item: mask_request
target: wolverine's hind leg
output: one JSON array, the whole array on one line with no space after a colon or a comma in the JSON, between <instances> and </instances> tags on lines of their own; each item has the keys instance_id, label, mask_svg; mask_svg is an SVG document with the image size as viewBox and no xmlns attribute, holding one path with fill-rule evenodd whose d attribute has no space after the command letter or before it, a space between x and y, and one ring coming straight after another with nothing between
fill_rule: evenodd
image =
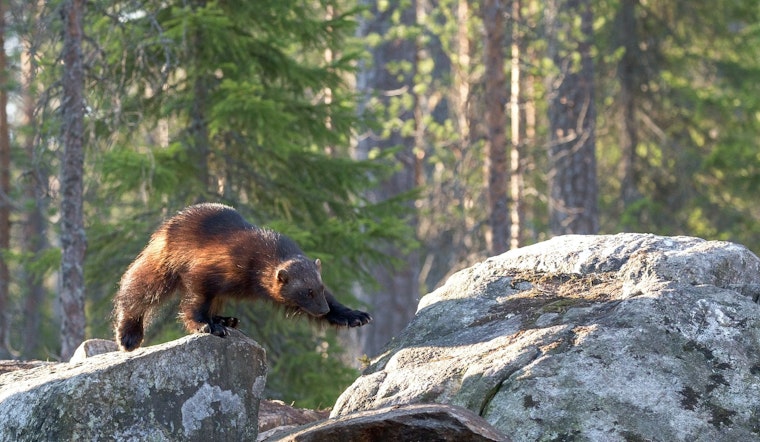
<instances>
[{"instance_id":1,"label":"wolverine's hind leg","mask_svg":"<svg viewBox=\"0 0 760 442\"><path fill-rule=\"evenodd\" d=\"M143 301L135 298L137 294L134 287L128 285L122 286L116 296L114 312L114 328L116 341L122 350L131 351L140 346L144 338L144 324L146 315L148 311L147 307Z\"/></svg>"},{"instance_id":2,"label":"wolverine's hind leg","mask_svg":"<svg viewBox=\"0 0 760 442\"><path fill-rule=\"evenodd\" d=\"M149 261L143 257L138 257L121 279L119 290L115 298L114 317L114 330L117 343L124 351L132 351L142 344L146 323L153 310L163 303L174 290L176 285L176 277L151 266Z\"/></svg>"}]
</instances>

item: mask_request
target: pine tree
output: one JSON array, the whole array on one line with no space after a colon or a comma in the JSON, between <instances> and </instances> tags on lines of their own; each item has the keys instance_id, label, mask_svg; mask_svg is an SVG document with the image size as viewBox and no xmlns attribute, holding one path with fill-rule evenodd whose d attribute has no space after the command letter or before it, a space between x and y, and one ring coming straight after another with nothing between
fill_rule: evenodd
<instances>
[{"instance_id":1,"label":"pine tree","mask_svg":"<svg viewBox=\"0 0 760 442\"><path fill-rule=\"evenodd\" d=\"M596 234L599 229L598 197L595 143L595 133L596 117L594 95L593 61L591 57L592 33L592 14L590 0L552 0L546 7L546 28L549 54L554 64L554 75L547 77L547 89L549 93L549 131L551 142L549 153L550 168L549 173L550 193L549 197L550 225L553 234ZM579 29L574 29L572 23L579 23Z\"/></svg>"},{"instance_id":2,"label":"pine tree","mask_svg":"<svg viewBox=\"0 0 760 442\"><path fill-rule=\"evenodd\" d=\"M7 106L8 102L9 78L7 56L5 49L5 44L7 25L5 17L5 4L0 2L0 251L7 252L10 246L10 215L12 203L10 195L11 191L10 181L11 167L11 149L8 122ZM10 274L7 258L0 256L0 358L10 356L9 346L10 318L8 318L9 304L9 284Z\"/></svg>"},{"instance_id":3,"label":"pine tree","mask_svg":"<svg viewBox=\"0 0 760 442\"><path fill-rule=\"evenodd\" d=\"M146 242L149 234L161 221L183 207L199 201L219 201L233 205L251 222L276 229L294 238L310 256L322 258L325 281L339 297L347 295L353 282L369 282L369 269L388 261L378 245L408 237L409 229L395 215L402 213L400 197L379 202L370 201L365 194L391 171L389 154L360 161L349 158L348 145L358 121L352 92L347 88L357 54L347 40L353 28L353 10L336 1L242 2L159 2L143 4L137 10L132 2L100 3L101 18L93 26L93 35L101 42L103 55L94 69L103 81L93 82L93 98L101 111L98 128L107 142L92 165L100 183L93 191L91 213L97 212L89 228L88 287L94 294L94 304L101 312L108 309L118 275ZM283 399L304 401L300 405L326 405L324 397L334 397L352 376L337 358L323 356L339 354L334 331L313 331L305 322L287 322L261 305L240 304L237 313L245 318L241 327L266 346L273 368L267 385ZM333 376L323 391L305 398L296 390L305 377ZM178 335L179 330L154 328L151 342ZM100 313L96 330L107 330L107 314ZM325 372L317 374L301 369L307 361ZM296 357L290 352L296 348L308 353ZM325 347L325 354L313 351Z\"/></svg>"},{"instance_id":4,"label":"pine tree","mask_svg":"<svg viewBox=\"0 0 760 442\"><path fill-rule=\"evenodd\" d=\"M62 126L63 153L61 161L61 241L62 247L60 299L62 315L61 322L61 358L65 360L70 358L85 336L85 303L84 262L86 246L83 206L84 144L84 65L82 44L84 28L84 0L65 0L62 5L61 13L64 23L64 31L62 55L63 66L61 114Z\"/></svg>"},{"instance_id":5,"label":"pine tree","mask_svg":"<svg viewBox=\"0 0 760 442\"><path fill-rule=\"evenodd\" d=\"M507 183L509 182L509 165L506 134L507 118L505 109L508 99L508 93L505 70L505 48L504 43L506 30L505 26L506 4L498 0L485 0L482 6L483 21L486 35L485 44L485 105L487 133L487 152L485 156L487 179L488 211L490 228L489 243L489 251L493 256L509 249L510 225Z\"/></svg>"},{"instance_id":6,"label":"pine tree","mask_svg":"<svg viewBox=\"0 0 760 442\"><path fill-rule=\"evenodd\" d=\"M21 252L26 258L22 263L18 277L21 281L23 301L21 335L23 346L21 352L23 358L29 359L47 357L41 350L42 336L41 327L47 292L42 276L49 267L43 256L51 251L57 256L55 249L49 248L47 238L47 227L44 209L47 205L45 176L47 167L39 158L36 141L39 124L36 118L37 105L35 91L37 86L34 53L38 33L34 31L33 23L38 23L39 9L35 2L23 3L22 15L24 19L19 28L23 41L23 46L20 55L20 64L22 115L20 128L16 129L22 134L23 158L21 169L23 188L21 192L23 196L21 205L24 209L22 233Z\"/></svg>"}]
</instances>

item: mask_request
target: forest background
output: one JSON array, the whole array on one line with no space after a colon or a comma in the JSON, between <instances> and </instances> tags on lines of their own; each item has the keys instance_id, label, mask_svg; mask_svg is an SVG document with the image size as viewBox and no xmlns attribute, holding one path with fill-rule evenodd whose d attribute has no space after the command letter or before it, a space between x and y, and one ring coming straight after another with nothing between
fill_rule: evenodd
<instances>
[{"instance_id":1,"label":"forest background","mask_svg":"<svg viewBox=\"0 0 760 442\"><path fill-rule=\"evenodd\" d=\"M233 305L245 332L263 344L269 356L268 395L304 407L328 406L357 373L357 356L372 356L413 317L419 297L435 288L449 273L491 255L561 234L636 231L734 241L760 252L760 60L760 5L754 0L353 0L238 0L0 1L0 285L0 358L67 360L83 338L111 336L110 309L120 276L161 221L187 205L205 200L232 204L250 221L291 235L310 256L323 259L326 283L349 305L366 307L376 321L353 331L316 328L304 320L294 320L261 303ZM148 343L161 342L184 334L169 308L149 332Z\"/></svg>"}]
</instances>

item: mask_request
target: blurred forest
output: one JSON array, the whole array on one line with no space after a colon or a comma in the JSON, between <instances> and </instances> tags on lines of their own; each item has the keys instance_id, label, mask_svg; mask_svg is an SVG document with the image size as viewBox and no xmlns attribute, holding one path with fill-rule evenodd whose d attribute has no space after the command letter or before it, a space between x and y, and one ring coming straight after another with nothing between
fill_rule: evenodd
<instances>
[{"instance_id":1,"label":"blurred forest","mask_svg":"<svg viewBox=\"0 0 760 442\"><path fill-rule=\"evenodd\" d=\"M376 321L356 331L324 329L260 303L232 305L242 330L266 347L270 364L268 395L307 407L328 406L357 374L359 356L374 356L414 315L419 297L438 286L449 273L492 255L561 234L636 231L734 241L760 252L760 210L752 202L760 192L760 4L754 0L408 0L399 2L364 0L232 0L0 1L0 250L0 358L66 360L85 337L111 337L110 310L120 276L162 221L192 202L217 201L233 205L250 221L292 236L311 257L322 259L326 283L347 304L368 309ZM148 345L182 336L175 310L169 309L148 333Z\"/></svg>"}]
</instances>

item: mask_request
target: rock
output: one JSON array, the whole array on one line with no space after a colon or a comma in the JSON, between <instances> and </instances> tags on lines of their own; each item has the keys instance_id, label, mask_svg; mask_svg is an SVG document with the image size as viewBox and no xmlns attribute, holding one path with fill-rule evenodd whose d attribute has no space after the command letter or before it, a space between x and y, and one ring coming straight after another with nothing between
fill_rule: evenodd
<instances>
[{"instance_id":1,"label":"rock","mask_svg":"<svg viewBox=\"0 0 760 442\"><path fill-rule=\"evenodd\" d=\"M54 364L54 362L38 361L30 361L8 360L0 360L0 374L20 370L24 370L41 366L49 365Z\"/></svg>"},{"instance_id":2,"label":"rock","mask_svg":"<svg viewBox=\"0 0 760 442\"><path fill-rule=\"evenodd\" d=\"M611 236L565 236L496 256L452 276L442 287L421 299L416 317L338 400L330 416L334 417L401 404L444 403L468 408L517 441L553 440L674 441L756 440L760 439L760 309L754 301L760 292L760 259L741 245L683 237L663 237L639 234L622 234Z\"/></svg>"},{"instance_id":3,"label":"rock","mask_svg":"<svg viewBox=\"0 0 760 442\"><path fill-rule=\"evenodd\" d=\"M28 441L37 440L143 440L162 441L185 440L255 440L257 435L257 411L266 376L265 352L258 344L233 330L231 335L224 339L209 335L191 335L165 344L139 349L131 353L113 352L91 357L81 362L57 364L12 372L0 375L0 440Z\"/></svg>"},{"instance_id":4,"label":"rock","mask_svg":"<svg viewBox=\"0 0 760 442\"><path fill-rule=\"evenodd\" d=\"M327 418L329 415L329 411L321 411L295 408L287 405L281 401L273 400L261 400L258 412L258 431L261 433L278 427L304 425L313 422Z\"/></svg>"},{"instance_id":5,"label":"rock","mask_svg":"<svg viewBox=\"0 0 760 442\"><path fill-rule=\"evenodd\" d=\"M118 351L119 349L115 341L103 339L90 339L83 342L76 350L69 361L71 363L80 362L89 357L110 352Z\"/></svg>"},{"instance_id":6,"label":"rock","mask_svg":"<svg viewBox=\"0 0 760 442\"><path fill-rule=\"evenodd\" d=\"M470 411L460 407L445 405L419 405L397 406L361 412L319 422L295 429L276 430L270 433L262 434L258 440L270 442L279 441L317 442L328 441L359 441L363 442L408 441L494 442L507 442L509 438L497 431L483 419Z\"/></svg>"}]
</instances>

